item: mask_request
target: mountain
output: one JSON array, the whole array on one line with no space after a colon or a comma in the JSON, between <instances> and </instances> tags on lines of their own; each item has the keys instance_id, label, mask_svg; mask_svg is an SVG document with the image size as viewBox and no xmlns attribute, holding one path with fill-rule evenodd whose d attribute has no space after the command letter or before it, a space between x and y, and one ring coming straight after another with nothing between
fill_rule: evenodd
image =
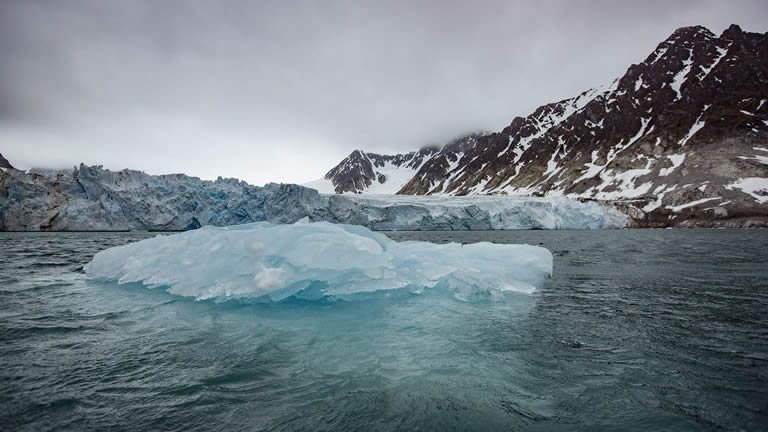
<instances>
[{"instance_id":1,"label":"mountain","mask_svg":"<svg viewBox=\"0 0 768 432\"><path fill-rule=\"evenodd\" d=\"M376 230L485 230L492 229L563 228L582 229L619 228L626 225L628 219L616 210L593 203L582 203L562 197L542 198L505 197L501 200L487 197L465 197L462 202L452 199L447 202L439 197L400 196L396 198L323 195L312 189L296 185L269 184L263 187L257 187L236 179L221 179L207 181L181 174L152 176L135 170L110 171L98 166L81 165L76 169L43 174L13 170L0 170L0 231L187 230L206 225L226 226L261 221L292 223L303 220L363 225Z\"/></svg>"},{"instance_id":2,"label":"mountain","mask_svg":"<svg viewBox=\"0 0 768 432\"><path fill-rule=\"evenodd\" d=\"M7 169L15 169L5 157L4 158L2 154L0 154L0 168Z\"/></svg>"},{"instance_id":3,"label":"mountain","mask_svg":"<svg viewBox=\"0 0 768 432\"><path fill-rule=\"evenodd\" d=\"M426 147L414 152L392 155L383 155L356 150L328 172L324 178L304 184L304 186L316 189L322 193L357 193L380 194L395 194L402 189L427 162L446 154L451 155L472 147L483 134L476 132L453 140L442 148L434 147Z\"/></svg>"},{"instance_id":4,"label":"mountain","mask_svg":"<svg viewBox=\"0 0 768 432\"><path fill-rule=\"evenodd\" d=\"M413 176L436 149L426 148L416 152L394 155L382 155L356 150L327 173L325 178L304 184L325 193L338 193L366 191L373 194L393 194L400 190Z\"/></svg>"},{"instance_id":5,"label":"mountain","mask_svg":"<svg viewBox=\"0 0 768 432\"><path fill-rule=\"evenodd\" d=\"M642 62L631 66L624 75L605 86L589 90L573 98L542 106L526 117L517 117L501 131L476 137L460 148L447 147L424 156L412 176L397 193L418 195L439 194L461 195L474 194L560 196L611 203L633 218L635 226L768 226L768 124L768 34L747 33L734 24L718 36L701 26L679 28ZM326 177L338 192L368 192L360 178L357 160L346 158L344 184L332 169Z\"/></svg>"}]
</instances>

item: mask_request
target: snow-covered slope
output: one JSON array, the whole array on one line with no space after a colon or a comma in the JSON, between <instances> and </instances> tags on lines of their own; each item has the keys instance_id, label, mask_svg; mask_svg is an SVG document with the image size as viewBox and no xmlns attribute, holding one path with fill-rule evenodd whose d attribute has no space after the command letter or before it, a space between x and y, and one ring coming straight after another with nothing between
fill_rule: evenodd
<instances>
[{"instance_id":1,"label":"snow-covered slope","mask_svg":"<svg viewBox=\"0 0 768 432\"><path fill-rule=\"evenodd\" d=\"M302 186L316 190L320 193L325 194L332 194L336 193L334 187L335 189L335 185L331 182L333 181L323 178L302 184Z\"/></svg>"},{"instance_id":2,"label":"snow-covered slope","mask_svg":"<svg viewBox=\"0 0 768 432\"><path fill-rule=\"evenodd\" d=\"M393 194L400 190L413 176L421 167L423 163L436 149L425 148L417 152L391 156L365 152L357 150L353 152L330 171L323 178L304 184L323 193L360 193Z\"/></svg>"},{"instance_id":3,"label":"snow-covered slope","mask_svg":"<svg viewBox=\"0 0 768 432\"><path fill-rule=\"evenodd\" d=\"M303 184L304 186L316 189L322 193L337 193L396 194L428 163L432 163L436 160L444 160L447 154L452 159L452 153L458 152L475 144L477 139L484 133L476 132L453 140L441 149L434 147L425 147L418 151L404 154L388 155L382 155L356 150L343 160L326 174L324 178Z\"/></svg>"},{"instance_id":4,"label":"snow-covered slope","mask_svg":"<svg viewBox=\"0 0 768 432\"><path fill-rule=\"evenodd\" d=\"M441 230L563 228L591 229L623 227L627 220L614 209L560 198L542 199L510 198L490 201L481 196L478 200L451 204L430 198L404 197L405 202L392 198L381 200L344 195L323 195L312 189L296 185L269 184L264 187L256 187L235 179L208 181L180 174L154 176L138 171L125 170L117 172L82 165L70 172L44 175L14 170L0 170L0 230L28 231L133 230L186 230L206 225L227 226L259 221L291 223L301 220L356 224L379 230Z\"/></svg>"},{"instance_id":5,"label":"snow-covered slope","mask_svg":"<svg viewBox=\"0 0 768 432\"><path fill-rule=\"evenodd\" d=\"M609 202L623 209L641 226L742 226L767 225L768 167L768 35L744 32L737 26L731 26L719 36L700 26L678 29L643 61L630 67L623 76L604 86L584 92L573 98L542 106L528 116L516 118L502 131L481 136L461 148L445 148L426 157L417 172L398 193L411 194L563 196Z\"/></svg>"},{"instance_id":6,"label":"snow-covered slope","mask_svg":"<svg viewBox=\"0 0 768 432\"><path fill-rule=\"evenodd\" d=\"M372 155L360 152L364 158L362 163L369 165L373 174L372 177L360 177L365 178L371 178L371 182L365 186L362 191L357 191L358 193L363 191L368 194L396 194L415 174L421 166L421 161L415 160L418 157L414 155L410 158L384 158L374 154ZM329 194L336 193L337 186L331 179L323 178L303 184L303 186L318 190L319 192ZM356 193L356 191L346 190L341 193Z\"/></svg>"}]
</instances>

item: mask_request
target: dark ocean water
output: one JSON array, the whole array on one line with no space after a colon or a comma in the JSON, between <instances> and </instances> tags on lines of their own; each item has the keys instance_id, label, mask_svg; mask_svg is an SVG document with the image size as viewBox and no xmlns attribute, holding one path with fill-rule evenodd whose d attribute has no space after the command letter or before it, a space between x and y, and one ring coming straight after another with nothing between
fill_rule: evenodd
<instances>
[{"instance_id":1,"label":"dark ocean water","mask_svg":"<svg viewBox=\"0 0 768 432\"><path fill-rule=\"evenodd\" d=\"M151 235L125 233L0 233L0 429L5 430L507 430L563 431L580 430L768 430L768 230L625 230L613 231L430 232L389 234L396 239L472 242L477 241L540 244L554 252L554 279L532 295L511 295L504 301L463 302L443 295L429 294L345 303L291 301L270 305L200 302L134 284L120 285L89 280L81 269L97 251Z\"/></svg>"}]
</instances>

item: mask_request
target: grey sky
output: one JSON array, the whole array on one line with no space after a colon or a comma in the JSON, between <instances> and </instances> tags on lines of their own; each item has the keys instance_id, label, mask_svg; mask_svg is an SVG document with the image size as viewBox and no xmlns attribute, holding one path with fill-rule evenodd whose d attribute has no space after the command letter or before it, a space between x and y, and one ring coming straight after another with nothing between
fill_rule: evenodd
<instances>
[{"instance_id":1,"label":"grey sky","mask_svg":"<svg viewBox=\"0 0 768 432\"><path fill-rule=\"evenodd\" d=\"M378 152L402 152L445 141L458 134L478 129L500 130L516 115L525 115L542 104L570 97L621 75L631 63L638 63L678 26L702 24L718 34L733 22L752 32L768 32L768 2L762 1L402 1L280 1L0 0L0 150L16 167L68 167L83 161L112 169L135 168L155 174L181 172L210 179L222 174L260 184L268 181L303 182L318 178L355 147Z\"/></svg>"}]
</instances>

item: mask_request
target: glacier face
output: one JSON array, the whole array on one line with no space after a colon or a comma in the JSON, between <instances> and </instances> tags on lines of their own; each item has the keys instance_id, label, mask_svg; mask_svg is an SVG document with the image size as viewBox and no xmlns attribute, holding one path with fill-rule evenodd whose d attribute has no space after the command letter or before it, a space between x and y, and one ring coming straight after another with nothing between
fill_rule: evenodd
<instances>
[{"instance_id":1,"label":"glacier face","mask_svg":"<svg viewBox=\"0 0 768 432\"><path fill-rule=\"evenodd\" d=\"M184 230L209 225L224 226L266 220L281 223L291 223L307 215L310 208L322 208L324 201L316 192L299 186L270 184L264 187L257 187L235 179L222 179L207 181L181 174L152 176L139 171L129 170L114 172L95 166L82 165L70 172L55 172L47 175L11 170L0 173L0 229L24 231L50 230L54 231L103 230Z\"/></svg>"},{"instance_id":2,"label":"glacier face","mask_svg":"<svg viewBox=\"0 0 768 432\"><path fill-rule=\"evenodd\" d=\"M420 293L425 289L445 291L463 300L478 298L498 299L508 291L530 293L552 274L552 255L548 250L537 246L482 243L463 245L454 243L438 245L426 242L397 242L364 227L323 222L315 223L280 224L259 222L229 227L207 227L173 235L162 235L98 252L84 270L91 277L123 283L139 282L152 287L163 287L173 294L201 299L252 299L262 301L278 301L293 297L309 300L333 298L350 299L397 292Z\"/></svg>"},{"instance_id":3,"label":"glacier face","mask_svg":"<svg viewBox=\"0 0 768 432\"><path fill-rule=\"evenodd\" d=\"M487 230L514 229L589 229L620 228L626 226L628 220L626 216L618 211L592 202L581 202L562 197L472 196L451 196L366 195L354 198L356 205L367 210L373 228L379 230Z\"/></svg>"},{"instance_id":4,"label":"glacier face","mask_svg":"<svg viewBox=\"0 0 768 432\"><path fill-rule=\"evenodd\" d=\"M292 223L302 219L360 225L376 230L482 230L505 229L586 229L621 228L627 224L627 218L615 209L588 202L584 203L559 197L536 198L475 196L469 197L445 197L324 195L303 186L270 184L260 188L235 179L203 180L181 174L155 176L132 170L114 172L98 167L81 165L72 171L61 171L42 174L11 170L0 171L0 230L17 231L168 230L188 230L207 225L226 226L262 221Z\"/></svg>"}]
</instances>

